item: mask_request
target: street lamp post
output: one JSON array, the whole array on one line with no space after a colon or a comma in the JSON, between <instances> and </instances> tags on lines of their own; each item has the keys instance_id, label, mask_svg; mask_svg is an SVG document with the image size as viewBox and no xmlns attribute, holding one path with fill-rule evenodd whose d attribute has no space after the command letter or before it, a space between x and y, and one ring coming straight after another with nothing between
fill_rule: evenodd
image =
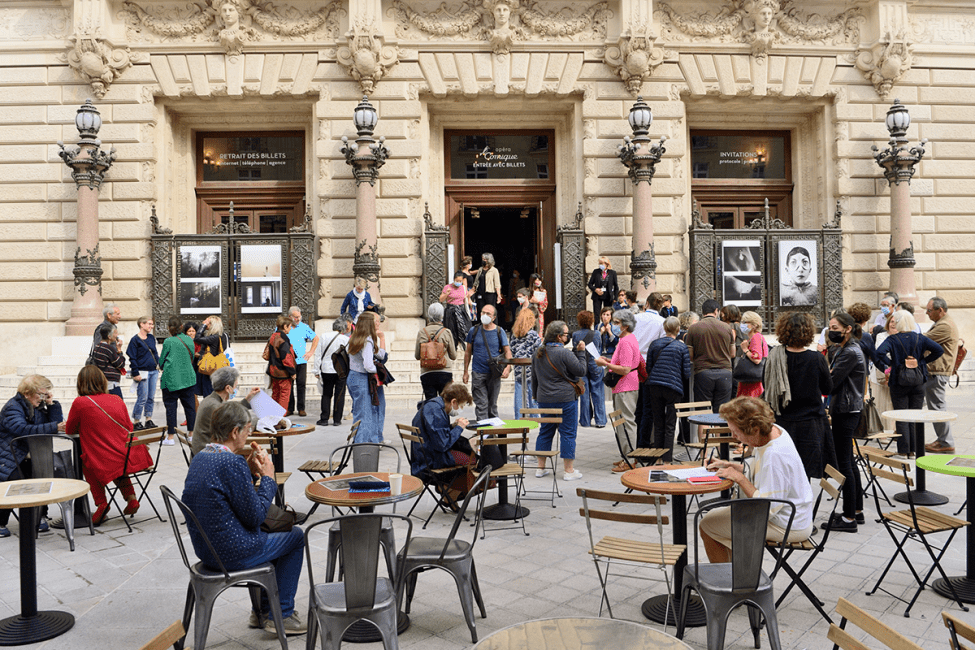
<instances>
[{"instance_id":1,"label":"street lamp post","mask_svg":"<svg viewBox=\"0 0 975 650\"><path fill-rule=\"evenodd\" d=\"M380 303L378 286L381 268L377 251L377 233L375 184L379 176L379 171L390 153L381 136L377 142L373 136L378 120L377 111L364 95L361 101L354 110L353 120L359 137L351 144L346 136L342 137L342 152L352 169L356 185L356 235L353 273L356 278L364 278L375 285L371 293L374 302Z\"/></svg>"},{"instance_id":2,"label":"street lamp post","mask_svg":"<svg viewBox=\"0 0 975 650\"><path fill-rule=\"evenodd\" d=\"M108 152L103 151L97 135L102 124L100 114L89 98L76 112L75 125L81 137L76 147L66 146L59 140L59 155L69 168L77 189L77 227L73 274L75 286L78 290L72 305L70 318L66 323L65 335L72 336L91 335L93 328L103 321L102 310L103 306L101 277L103 273L99 251L98 214L99 209L98 194L106 173L117 158L114 147Z\"/></svg>"},{"instance_id":3,"label":"street lamp post","mask_svg":"<svg viewBox=\"0 0 975 650\"><path fill-rule=\"evenodd\" d=\"M667 136L662 136L657 144L653 145L648 135L653 113L642 97L638 97L636 103L631 107L628 121L634 135L624 137L624 144L618 146L618 157L626 168L633 185L633 205L632 248L630 264L631 286L637 293L638 299L642 305L648 295L656 289L656 264L653 237L651 184L656 165L665 151L664 144Z\"/></svg>"},{"instance_id":4,"label":"street lamp post","mask_svg":"<svg viewBox=\"0 0 975 650\"><path fill-rule=\"evenodd\" d=\"M925 153L926 139L921 140L917 147L907 148L907 131L911 121L908 109L896 99L887 113L885 123L890 135L888 147L882 151L873 145L874 159L882 169L890 188L891 215L890 226L890 250L887 264L890 269L890 290L897 293L900 300L917 304L914 270L915 263L912 236L910 196L910 182L915 172L916 166Z\"/></svg>"}]
</instances>

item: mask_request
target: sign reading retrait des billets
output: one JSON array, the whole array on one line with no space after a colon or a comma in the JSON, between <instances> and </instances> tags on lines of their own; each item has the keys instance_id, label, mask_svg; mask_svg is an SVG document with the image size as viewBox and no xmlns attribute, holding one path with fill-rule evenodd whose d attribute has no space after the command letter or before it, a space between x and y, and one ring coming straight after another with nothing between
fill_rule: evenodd
<instances>
[{"instance_id":1,"label":"sign reading retrait des billets","mask_svg":"<svg viewBox=\"0 0 975 650\"><path fill-rule=\"evenodd\" d=\"M264 136L240 137L206 136L203 141L203 181L301 181L303 176L303 159L304 155L303 138L299 136Z\"/></svg>"},{"instance_id":2,"label":"sign reading retrait des billets","mask_svg":"<svg viewBox=\"0 0 975 650\"><path fill-rule=\"evenodd\" d=\"M450 179L478 179L489 180L522 179L544 180L550 178L549 159L550 137L545 134L524 134L469 135L450 135Z\"/></svg>"}]
</instances>

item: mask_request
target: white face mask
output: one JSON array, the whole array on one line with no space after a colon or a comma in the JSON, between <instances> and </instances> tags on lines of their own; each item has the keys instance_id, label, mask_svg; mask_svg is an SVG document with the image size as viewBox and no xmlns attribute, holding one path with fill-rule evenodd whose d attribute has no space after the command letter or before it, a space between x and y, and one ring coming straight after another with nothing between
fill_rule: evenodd
<instances>
[{"instance_id":1,"label":"white face mask","mask_svg":"<svg viewBox=\"0 0 975 650\"><path fill-rule=\"evenodd\" d=\"M518 302L521 304L523 304L526 302L526 298L523 296L519 296L518 298Z\"/></svg>"},{"instance_id":2,"label":"white face mask","mask_svg":"<svg viewBox=\"0 0 975 650\"><path fill-rule=\"evenodd\" d=\"M238 390L236 387L229 396L227 400L231 400L235 399L238 394Z\"/></svg>"},{"instance_id":3,"label":"white face mask","mask_svg":"<svg viewBox=\"0 0 975 650\"><path fill-rule=\"evenodd\" d=\"M354 295L361 298L364 294L365 293L364 290L360 290L356 289L354 291Z\"/></svg>"},{"instance_id":4,"label":"white face mask","mask_svg":"<svg viewBox=\"0 0 975 650\"><path fill-rule=\"evenodd\" d=\"M480 318L481 323L486 326L492 323L492 317L486 314L482 314Z\"/></svg>"},{"instance_id":5,"label":"white face mask","mask_svg":"<svg viewBox=\"0 0 975 650\"><path fill-rule=\"evenodd\" d=\"M600 264L599 267L601 271L605 271L606 269L606 265L604 264Z\"/></svg>"},{"instance_id":6,"label":"white face mask","mask_svg":"<svg viewBox=\"0 0 975 650\"><path fill-rule=\"evenodd\" d=\"M460 411L457 409L452 409L449 414L449 417L454 418L458 417L460 415Z\"/></svg>"},{"instance_id":7,"label":"white face mask","mask_svg":"<svg viewBox=\"0 0 975 650\"><path fill-rule=\"evenodd\" d=\"M453 284L454 286L459 288L460 287L462 286L462 282L458 281L455 281Z\"/></svg>"}]
</instances>

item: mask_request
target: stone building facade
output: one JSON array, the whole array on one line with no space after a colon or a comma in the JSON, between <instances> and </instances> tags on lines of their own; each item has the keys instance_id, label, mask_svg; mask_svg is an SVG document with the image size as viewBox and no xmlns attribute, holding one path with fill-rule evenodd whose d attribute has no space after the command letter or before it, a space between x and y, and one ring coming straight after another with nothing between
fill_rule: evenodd
<instances>
[{"instance_id":1,"label":"stone building facade","mask_svg":"<svg viewBox=\"0 0 975 650\"><path fill-rule=\"evenodd\" d=\"M365 93L379 113L378 135L391 151L375 185L381 294L395 325L407 330L421 314L422 236L426 204L433 222L449 226L454 258L484 252L463 237L475 229L473 208L496 225L489 245L504 250L510 237L528 240L536 258L521 261L522 273L543 267L550 295L554 288L554 238L558 225L572 223L581 203L587 271L606 255L629 285L634 189L617 155L634 99L641 95L654 112L650 138L668 138L653 179L652 226L657 286L687 310L689 270L687 231L696 202L705 219L747 220L770 190L777 215L798 228L820 228L842 206L844 301L876 302L889 283L890 191L870 147L887 145L884 117L895 97L911 110L909 138L930 140L911 184L913 247L919 300L938 293L947 299L964 331L975 304L975 154L975 4L950 0L724 0L717 2L626 0L335 0L330 3L304 0L124 0L0 0L0 351L6 361L17 357L27 326L43 352L46 339L63 333L73 300L77 191L55 143L76 141L75 110L90 96L102 114L101 141L118 152L100 192L100 247L103 299L121 304L126 322L150 310L150 214L176 233L198 233L227 216L227 202L239 194L251 201L244 218L260 228L262 185L241 181L209 195L203 167L213 164L204 137L291 134L300 150L299 175L285 184L289 225L307 212L317 239L317 316L333 318L351 285L356 226L356 185L341 150L343 135L355 140L352 111ZM467 147L504 134L535 138L530 146L550 154L533 176L492 185L467 164L468 179L449 166L453 141ZM724 132L746 139L778 134L784 177L763 186L755 165L774 152L748 145L752 177L710 179L705 150Z\"/></svg>"}]
</instances>

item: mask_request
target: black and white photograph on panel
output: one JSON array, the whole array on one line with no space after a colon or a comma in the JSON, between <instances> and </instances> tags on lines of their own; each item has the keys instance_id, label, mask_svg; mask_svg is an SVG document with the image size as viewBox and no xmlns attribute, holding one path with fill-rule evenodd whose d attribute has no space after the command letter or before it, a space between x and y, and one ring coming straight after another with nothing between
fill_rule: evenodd
<instances>
[{"instance_id":1,"label":"black and white photograph on panel","mask_svg":"<svg viewBox=\"0 0 975 650\"><path fill-rule=\"evenodd\" d=\"M282 309L282 246L278 244L258 245L240 245L241 281L241 313L280 313Z\"/></svg>"},{"instance_id":2,"label":"black and white photograph on panel","mask_svg":"<svg viewBox=\"0 0 975 650\"><path fill-rule=\"evenodd\" d=\"M761 262L761 242L757 240L731 240L722 242L721 268L723 300L724 304L732 304L742 307L761 306L762 299L763 280Z\"/></svg>"},{"instance_id":3,"label":"black and white photograph on panel","mask_svg":"<svg viewBox=\"0 0 975 650\"><path fill-rule=\"evenodd\" d=\"M813 240L778 240L779 306L816 306L819 301L818 270L818 255L817 242Z\"/></svg>"},{"instance_id":4,"label":"black and white photograph on panel","mask_svg":"<svg viewBox=\"0 0 975 650\"><path fill-rule=\"evenodd\" d=\"M180 314L212 314L221 312L221 283L219 279L213 280L188 280L182 279L180 285Z\"/></svg>"},{"instance_id":5,"label":"black and white photograph on panel","mask_svg":"<svg viewBox=\"0 0 975 650\"><path fill-rule=\"evenodd\" d=\"M180 247L180 275L182 281L204 279L214 279L219 280L221 276L221 246L193 245Z\"/></svg>"}]
</instances>

